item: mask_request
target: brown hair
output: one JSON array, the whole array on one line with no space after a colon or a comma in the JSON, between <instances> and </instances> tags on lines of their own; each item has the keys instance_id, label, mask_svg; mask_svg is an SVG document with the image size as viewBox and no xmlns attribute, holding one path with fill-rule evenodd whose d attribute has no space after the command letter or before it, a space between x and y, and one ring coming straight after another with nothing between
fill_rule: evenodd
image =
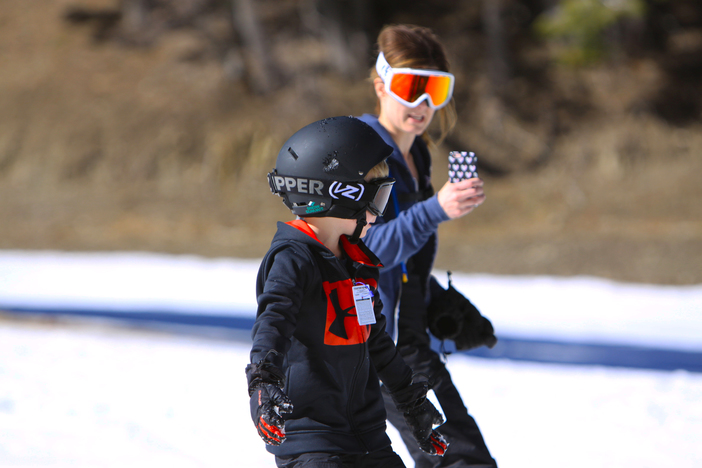
<instances>
[{"instance_id":1,"label":"brown hair","mask_svg":"<svg viewBox=\"0 0 702 468\"><path fill-rule=\"evenodd\" d=\"M412 25L388 25L383 28L379 34L377 41L378 53L383 52L388 64L394 68L413 68L438 70L449 73L449 63L443 46L436 35L428 28ZM457 119L453 97L449 104L439 110L440 126L441 132L437 143L441 142L455 126ZM374 66L371 70L371 83L378 75ZM434 143L426 132L422 137L430 144ZM376 113L380 113L380 101L376 105Z\"/></svg>"}]
</instances>

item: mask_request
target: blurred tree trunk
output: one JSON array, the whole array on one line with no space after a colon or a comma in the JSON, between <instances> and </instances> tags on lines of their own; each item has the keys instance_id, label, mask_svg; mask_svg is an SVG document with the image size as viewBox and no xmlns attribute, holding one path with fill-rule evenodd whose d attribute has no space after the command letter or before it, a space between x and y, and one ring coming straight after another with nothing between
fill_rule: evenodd
<instances>
[{"instance_id":1,"label":"blurred tree trunk","mask_svg":"<svg viewBox=\"0 0 702 468\"><path fill-rule=\"evenodd\" d=\"M330 52L329 62L336 72L349 79L356 79L365 75L366 71L369 42L366 34L367 24L370 19L368 0L309 0L302 5L304 19L306 26L316 34L322 37Z\"/></svg>"},{"instance_id":2,"label":"blurred tree trunk","mask_svg":"<svg viewBox=\"0 0 702 468\"><path fill-rule=\"evenodd\" d=\"M121 26L122 34L128 41L141 42L145 34L148 25L150 4L150 0L121 0L120 8L122 13Z\"/></svg>"},{"instance_id":3,"label":"blurred tree trunk","mask_svg":"<svg viewBox=\"0 0 702 468\"><path fill-rule=\"evenodd\" d=\"M270 60L270 53L263 38L257 17L251 0L232 0L233 25L243 44L243 53L248 83L255 92L265 94L272 90L276 84L274 67Z\"/></svg>"},{"instance_id":4,"label":"blurred tree trunk","mask_svg":"<svg viewBox=\"0 0 702 468\"><path fill-rule=\"evenodd\" d=\"M511 67L505 37L504 25L501 13L504 0L483 0L482 16L488 43L488 74L490 81L491 90L495 96L501 97L508 82L511 76Z\"/></svg>"},{"instance_id":5,"label":"blurred tree trunk","mask_svg":"<svg viewBox=\"0 0 702 468\"><path fill-rule=\"evenodd\" d=\"M486 134L496 137L505 133L504 122L506 114L503 101L505 86L509 78L509 70L503 23L501 14L502 10L502 0L483 0L482 7L482 21L487 39L487 72L488 80L486 92L482 98L483 128Z\"/></svg>"},{"instance_id":6,"label":"blurred tree trunk","mask_svg":"<svg viewBox=\"0 0 702 468\"><path fill-rule=\"evenodd\" d=\"M486 42L487 83L479 97L478 111L481 133L487 143L482 160L500 171L511 172L533 166L542 162L551 155L547 141L552 136L551 125L547 124L547 129L521 119L510 97L510 84L514 76L513 58L510 46L509 33L506 29L504 19L506 15L518 11L520 0L483 0L481 14Z\"/></svg>"}]
</instances>

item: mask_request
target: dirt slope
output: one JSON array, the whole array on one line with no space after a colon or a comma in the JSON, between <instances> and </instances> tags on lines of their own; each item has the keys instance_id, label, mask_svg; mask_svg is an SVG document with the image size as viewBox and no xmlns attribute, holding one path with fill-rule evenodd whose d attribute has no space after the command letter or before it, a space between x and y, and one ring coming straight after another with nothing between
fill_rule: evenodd
<instances>
[{"instance_id":1,"label":"dirt slope","mask_svg":"<svg viewBox=\"0 0 702 468\"><path fill-rule=\"evenodd\" d=\"M254 94L238 76L242 62L236 57L225 60L212 46L212 34L226 38L228 23L216 15L203 18L206 26L165 31L149 47L136 47L115 41L95 42L91 26L71 24L62 19L75 0L3 0L0 15L0 249L139 250L258 258L265 252L278 220L291 219L280 201L269 193L265 178L284 139L303 124L331 115L356 115L373 110L374 99L366 80L341 78L329 68L330 52L319 37L286 31L271 39L271 50L285 77L284 84L265 96ZM446 143L435 150L435 185L443 184L448 150L473 149L483 160L488 201L468 217L442 225L438 267L470 272L515 274L595 275L619 280L671 284L702 284L702 124L697 118L680 125L664 120L649 107L666 78L658 63L644 58L578 72L550 69L540 74L539 84L523 77L513 81L509 96L519 103L505 106L490 98L482 64L459 57L456 73L464 88L456 94L460 125ZM452 57L471 53L469 33L446 25ZM541 51L525 51L524 65L536 66L544 62ZM79 4L93 8L115 8L112 0L85 0Z\"/></svg>"}]
</instances>

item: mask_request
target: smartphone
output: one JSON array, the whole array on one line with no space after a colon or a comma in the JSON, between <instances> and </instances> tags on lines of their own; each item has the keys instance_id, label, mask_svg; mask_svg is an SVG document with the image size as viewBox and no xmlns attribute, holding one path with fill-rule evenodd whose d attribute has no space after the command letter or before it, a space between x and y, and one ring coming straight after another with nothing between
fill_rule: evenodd
<instances>
[{"instance_id":1,"label":"smartphone","mask_svg":"<svg viewBox=\"0 0 702 468\"><path fill-rule=\"evenodd\" d=\"M477 157L474 152L458 151L451 151L449 154L449 167L448 169L449 181L453 183L472 178L478 178L477 167Z\"/></svg>"}]
</instances>

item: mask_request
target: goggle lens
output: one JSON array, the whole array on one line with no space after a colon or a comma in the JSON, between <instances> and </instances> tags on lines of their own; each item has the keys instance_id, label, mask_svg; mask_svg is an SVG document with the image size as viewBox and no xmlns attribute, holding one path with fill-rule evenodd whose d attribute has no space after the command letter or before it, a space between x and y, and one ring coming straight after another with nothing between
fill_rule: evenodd
<instances>
[{"instance_id":1,"label":"goggle lens","mask_svg":"<svg viewBox=\"0 0 702 468\"><path fill-rule=\"evenodd\" d=\"M371 213L376 216L383 216L395 181L394 179L382 179L375 184L378 187L373 199L369 204L368 208Z\"/></svg>"},{"instance_id":2,"label":"goggle lens","mask_svg":"<svg viewBox=\"0 0 702 468\"><path fill-rule=\"evenodd\" d=\"M437 108L443 106L450 98L451 84L452 82L451 77L444 75L420 75L408 73L397 73L392 75L390 86L390 91L401 99L409 103L414 103L424 95L428 95L432 105Z\"/></svg>"}]
</instances>

